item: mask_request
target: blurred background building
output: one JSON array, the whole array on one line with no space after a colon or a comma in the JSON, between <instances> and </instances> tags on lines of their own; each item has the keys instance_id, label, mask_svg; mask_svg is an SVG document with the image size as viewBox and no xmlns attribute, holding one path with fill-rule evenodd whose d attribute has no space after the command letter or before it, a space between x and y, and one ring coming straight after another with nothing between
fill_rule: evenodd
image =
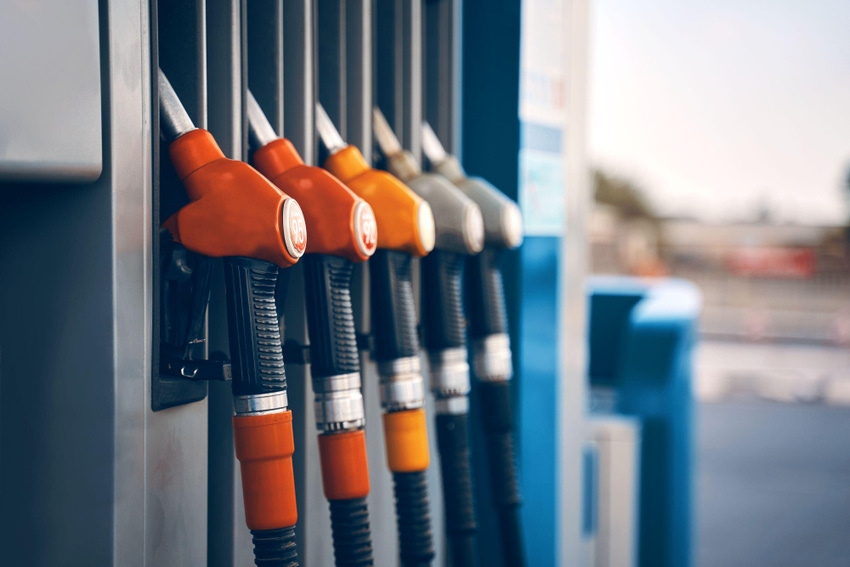
<instances>
[{"instance_id":1,"label":"blurred background building","mask_svg":"<svg viewBox=\"0 0 850 567\"><path fill-rule=\"evenodd\" d=\"M845 527L850 521L850 447L842 441L850 419L850 257L848 252L847 173L850 160L850 38L841 28L850 18L850 5L843 3L728 1L702 3L665 0L648 4L624 0L594 1L590 104L591 158L595 165L595 201L590 223L592 273L682 277L696 283L704 294L695 389L699 398L698 557L702 567L741 565L847 565L850 549Z\"/></svg>"}]
</instances>

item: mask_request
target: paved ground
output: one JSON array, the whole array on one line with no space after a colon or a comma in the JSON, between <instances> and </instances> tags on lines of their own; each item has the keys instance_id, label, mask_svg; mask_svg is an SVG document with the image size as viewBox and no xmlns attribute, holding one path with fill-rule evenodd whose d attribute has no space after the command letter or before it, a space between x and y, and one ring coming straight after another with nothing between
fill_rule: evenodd
<instances>
[{"instance_id":1,"label":"paved ground","mask_svg":"<svg viewBox=\"0 0 850 567\"><path fill-rule=\"evenodd\" d=\"M850 409L817 404L784 403L741 399L701 404L699 421L697 554L699 567L850 567L850 413Z\"/></svg>"},{"instance_id":2,"label":"paved ground","mask_svg":"<svg viewBox=\"0 0 850 567\"><path fill-rule=\"evenodd\" d=\"M703 340L699 344L695 357L695 389L699 398L706 402L728 399L761 399L785 402L815 402L841 406L850 406L850 348L825 345L779 343L761 343Z\"/></svg>"}]
</instances>

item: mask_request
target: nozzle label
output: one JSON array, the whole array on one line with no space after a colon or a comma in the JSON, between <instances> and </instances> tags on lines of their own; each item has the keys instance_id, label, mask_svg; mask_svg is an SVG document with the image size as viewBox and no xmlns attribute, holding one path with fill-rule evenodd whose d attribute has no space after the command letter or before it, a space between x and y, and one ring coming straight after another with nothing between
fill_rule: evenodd
<instances>
[{"instance_id":1,"label":"nozzle label","mask_svg":"<svg viewBox=\"0 0 850 567\"><path fill-rule=\"evenodd\" d=\"M363 254L370 257L375 251L377 246L377 223L372 208L365 201L358 204L355 214L355 234L358 246Z\"/></svg>"},{"instance_id":2,"label":"nozzle label","mask_svg":"<svg viewBox=\"0 0 850 567\"><path fill-rule=\"evenodd\" d=\"M283 218L284 238L287 250L293 258L299 258L306 252L307 236L306 221L300 206L294 199L290 198L284 203L283 214Z\"/></svg>"}]
</instances>

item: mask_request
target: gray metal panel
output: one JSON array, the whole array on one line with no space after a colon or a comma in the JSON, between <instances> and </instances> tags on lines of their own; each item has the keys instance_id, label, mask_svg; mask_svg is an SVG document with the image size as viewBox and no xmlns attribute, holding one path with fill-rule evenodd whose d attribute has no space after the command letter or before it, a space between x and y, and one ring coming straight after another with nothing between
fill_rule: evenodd
<instances>
[{"instance_id":1,"label":"gray metal panel","mask_svg":"<svg viewBox=\"0 0 850 567\"><path fill-rule=\"evenodd\" d=\"M16 266L0 279L0 343L3 347L0 422L0 461L17 465L2 468L2 525L2 542L4 564L52 564L142 565L200 564L205 558L205 528L197 519L206 515L205 402L156 414L150 411L149 383L151 335L150 260L151 138L150 75L147 2L103 2L101 16L101 43L108 56L103 58L103 129L105 168L99 182L69 191L66 185L3 186L0 255L5 266Z\"/></svg>"},{"instance_id":2,"label":"gray metal panel","mask_svg":"<svg viewBox=\"0 0 850 567\"><path fill-rule=\"evenodd\" d=\"M620 416L596 414L589 419L588 441L594 442L598 452L597 507L598 526L590 551L590 564L594 567L633 567L637 561L637 549L641 430L639 419Z\"/></svg>"},{"instance_id":3,"label":"gray metal panel","mask_svg":"<svg viewBox=\"0 0 850 567\"><path fill-rule=\"evenodd\" d=\"M374 104L380 108L402 143L419 160L421 153L422 92L422 27L423 6L421 0L374 0L373 17L374 30L373 65ZM432 531L435 553L434 565L444 565L447 560L442 489L434 415L433 396L426 395L426 409L430 454L430 466L427 473L429 491ZM414 261L412 278L417 306L421 306L419 261ZM427 376L427 357L422 356L423 375ZM398 538L394 524L391 528L392 538ZM379 453L380 458L385 459L382 441ZM377 478L388 483L389 474L384 478L383 473ZM370 452L378 451L370 440ZM383 472L387 470L384 460L380 463ZM380 487L390 492L390 483ZM382 509L378 509L373 513L387 513ZM388 513L394 518L394 510ZM373 142L368 139L370 149Z\"/></svg>"},{"instance_id":4,"label":"gray metal panel","mask_svg":"<svg viewBox=\"0 0 850 567\"><path fill-rule=\"evenodd\" d=\"M375 0L375 19L374 71L376 75L375 86L375 104L380 107L404 148L409 150L419 161L421 153L422 95L422 4L420 0Z\"/></svg>"},{"instance_id":5,"label":"gray metal panel","mask_svg":"<svg viewBox=\"0 0 850 567\"><path fill-rule=\"evenodd\" d=\"M287 369L290 407L293 413L296 451L293 460L298 499L299 522L296 532L300 562L305 565L334 565L328 505L322 488L316 425L309 367L289 363ZM316 164L316 137L313 118L315 101L315 40L314 36L316 5L312 0L291 0L284 3L283 25L284 51L283 72L284 134L295 146L307 164ZM284 339L304 345L308 343L305 303L303 266L297 265L285 271L289 282L284 319Z\"/></svg>"},{"instance_id":6,"label":"gray metal panel","mask_svg":"<svg viewBox=\"0 0 850 567\"><path fill-rule=\"evenodd\" d=\"M311 0L288 0L284 5L284 134L298 149L305 162L314 165L316 157L316 137L314 125L315 83L314 67L315 41L313 36L315 7Z\"/></svg>"},{"instance_id":7,"label":"gray metal panel","mask_svg":"<svg viewBox=\"0 0 850 567\"><path fill-rule=\"evenodd\" d=\"M173 539L163 536L155 545L149 536L164 532L166 507L160 507L163 515L152 521L147 518L148 498L145 486L153 493L161 488L161 477L148 479L150 468L143 465L167 458L168 453L158 451L157 436L168 439L184 424L193 424L201 442L205 437L203 427L203 406L172 414L168 420L162 420L157 430L147 425L155 418L150 410L151 334L151 192L152 178L150 51L148 42L150 23L147 4L113 2L109 6L105 47L109 54L109 69L104 78L108 111L103 112L107 134L106 171L100 182L110 179L113 187L113 267L115 316L114 353L115 454L114 459L112 565L146 565L146 558L155 556L148 550L163 549ZM201 541L189 543L182 551L191 557L203 557L203 531L191 525L193 514L205 513L205 479L195 477L194 459L204 460L204 456L190 452L169 463L175 490L181 492L183 514L168 527L189 537L201 535ZM113 80L126 73L140 78L138 83Z\"/></svg>"},{"instance_id":8,"label":"gray metal panel","mask_svg":"<svg viewBox=\"0 0 850 567\"><path fill-rule=\"evenodd\" d=\"M561 327L559 336L563 337L563 347L560 351L562 373L558 404L559 411L560 453L559 475L561 480L559 499L561 526L560 564L565 565L581 565L580 551L582 479L581 461L588 394L586 338L587 312L586 281L588 258L587 228L591 190L586 141L586 100L590 0L570 0L564 3L564 17L568 27L567 46L568 56L564 62L568 88L564 152L566 196L565 210L565 233L562 242L560 261Z\"/></svg>"},{"instance_id":9,"label":"gray metal panel","mask_svg":"<svg viewBox=\"0 0 850 567\"><path fill-rule=\"evenodd\" d=\"M10 565L53 565L85 558L96 564L108 565L112 559L113 469L116 452L116 426L113 337L115 327L113 267L111 239L112 209L110 177L104 176L99 183L70 190L68 185L0 185L0 263L5 267L0 282L0 377L0 462L0 512L2 563Z\"/></svg>"},{"instance_id":10,"label":"gray metal panel","mask_svg":"<svg viewBox=\"0 0 850 567\"><path fill-rule=\"evenodd\" d=\"M251 567L253 563L253 546L245 518L240 468L234 452L232 421L233 409L231 389L229 383L210 384L209 401L209 509L207 518L208 540L208 565L227 567L234 566ZM247 129L244 122L247 84L246 48L244 39L245 7L242 0L230 0L225 2L209 2L206 7L207 21L207 54L209 129L225 154L232 159L243 160L247 158ZM210 351L229 353L229 343L223 273L218 263L212 278L208 325Z\"/></svg>"},{"instance_id":11,"label":"gray metal panel","mask_svg":"<svg viewBox=\"0 0 850 567\"><path fill-rule=\"evenodd\" d=\"M337 127L343 139L347 141L347 61L346 57L347 45L347 3L343 0L325 0L317 6L317 76L318 98L330 118Z\"/></svg>"},{"instance_id":12,"label":"gray metal panel","mask_svg":"<svg viewBox=\"0 0 850 567\"><path fill-rule=\"evenodd\" d=\"M145 426L143 436L145 449L143 485L127 486L126 499L144 497L144 555L140 558L134 556L129 545L139 534L135 527L116 523L117 533L128 542L128 549L116 552L115 564L165 565L185 563L204 564L207 556L207 528L196 519L207 515L207 400L156 412L151 410L152 276L151 252L160 219L156 211L153 217L144 217L146 233L144 252L147 270L142 279L131 270L115 269L124 294L134 293L138 286L146 285L144 318L127 318L125 334L119 335L119 352L134 353L133 349L144 343ZM156 6L157 53L158 64L165 70L195 124L202 127L207 123L205 31L205 14L202 2L183 2L175 0L160 0ZM145 86L145 113L159 103L149 98L155 90L149 80L153 66L147 40L151 32L143 9L145 19L141 28L141 53L128 51L125 61L115 62L117 72L113 88L134 65L129 59L134 56L144 64L139 72ZM151 211L151 162L149 157L142 161L147 182L144 187L134 181L136 165L129 158L122 168L126 170L128 188L127 209L138 215L143 211ZM127 38L133 31L132 6L123 7L110 24L116 48L126 49ZM138 228L133 222L117 222L115 230L117 238L124 234L133 235ZM150 113L141 132L146 148L154 141ZM125 129L126 113L113 111L111 118L116 126ZM131 148L129 141L113 141L114 148ZM131 455L126 467L139 466L138 455ZM182 188L172 179L176 191L185 199ZM145 342L139 343L136 334L143 329ZM159 155L162 174L166 155ZM125 403L136 401L128 391ZM133 132L131 123L126 128L127 135ZM143 200L143 205L133 202L133 198ZM160 177L160 193L165 188ZM145 322L142 329L138 329L140 320Z\"/></svg>"},{"instance_id":13,"label":"gray metal panel","mask_svg":"<svg viewBox=\"0 0 850 567\"><path fill-rule=\"evenodd\" d=\"M267 2L248 2L247 9L248 80L250 89L277 134L284 132L283 123L283 45L283 0L274 0Z\"/></svg>"},{"instance_id":14,"label":"gray metal panel","mask_svg":"<svg viewBox=\"0 0 850 567\"><path fill-rule=\"evenodd\" d=\"M347 98L347 109L345 126L346 132L346 140L359 148L367 162L371 163L372 145L371 114L373 81L372 46L372 0L352 0L347 3L346 14L346 75L347 87L345 91Z\"/></svg>"},{"instance_id":15,"label":"gray metal panel","mask_svg":"<svg viewBox=\"0 0 850 567\"><path fill-rule=\"evenodd\" d=\"M323 491L319 458L318 433L315 423L315 415L309 366L288 363L286 367L290 407L293 413L293 424L296 450L293 460L298 501L298 523L296 531L300 564L315 566L330 566L334 565L329 509ZM305 304L304 275L303 266L297 265L286 270L290 283L287 295L284 324L285 340L304 345L309 343L308 337Z\"/></svg>"},{"instance_id":16,"label":"gray metal panel","mask_svg":"<svg viewBox=\"0 0 850 567\"><path fill-rule=\"evenodd\" d=\"M424 110L425 118L430 124L448 152L460 158L460 140L461 76L461 42L462 18L461 0L426 0L424 4Z\"/></svg>"},{"instance_id":17,"label":"gray metal panel","mask_svg":"<svg viewBox=\"0 0 850 567\"><path fill-rule=\"evenodd\" d=\"M71 3L63 0L40 0L27 2L5 2L0 5L0 75L4 84L0 91L0 179L12 180L16 179L83 182L94 181L101 174L103 163L101 116L101 66L99 42L98 2L91 0Z\"/></svg>"}]
</instances>

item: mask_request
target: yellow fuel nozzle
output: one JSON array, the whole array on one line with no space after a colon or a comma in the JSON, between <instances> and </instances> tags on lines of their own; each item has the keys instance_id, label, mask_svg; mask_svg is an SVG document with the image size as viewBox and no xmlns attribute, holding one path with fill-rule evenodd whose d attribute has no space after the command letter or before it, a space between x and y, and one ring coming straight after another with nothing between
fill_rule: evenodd
<instances>
[{"instance_id":1,"label":"yellow fuel nozzle","mask_svg":"<svg viewBox=\"0 0 850 567\"><path fill-rule=\"evenodd\" d=\"M418 257L425 256L435 247L435 227L434 218L429 204L410 189L396 177L386 172L372 169L358 149L344 142L322 106L317 102L316 109L317 128L320 138L331 154L322 165L348 186L351 190L370 204L374 212L378 229L378 248L383 249L403 251Z\"/></svg>"}]
</instances>

